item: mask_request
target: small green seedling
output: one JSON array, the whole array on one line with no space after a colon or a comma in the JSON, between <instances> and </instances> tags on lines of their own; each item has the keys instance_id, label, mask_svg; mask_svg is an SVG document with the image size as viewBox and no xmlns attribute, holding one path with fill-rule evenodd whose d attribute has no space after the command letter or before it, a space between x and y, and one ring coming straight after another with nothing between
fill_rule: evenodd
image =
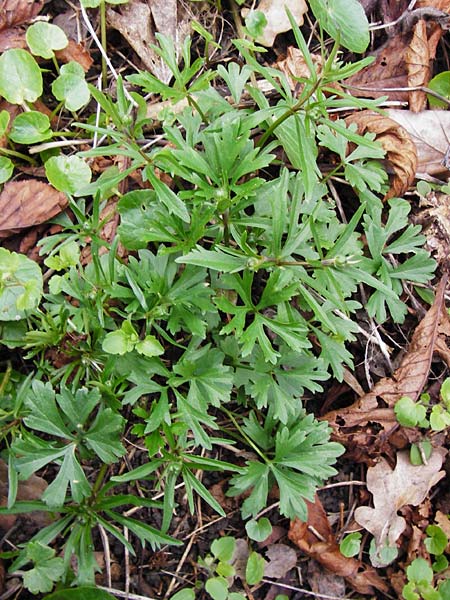
<instances>
[{"instance_id":1,"label":"small green seedling","mask_svg":"<svg viewBox=\"0 0 450 600\"><path fill-rule=\"evenodd\" d=\"M416 402L408 396L401 397L395 404L394 410L398 422L405 427L418 427L434 431L442 431L450 426L450 378L447 378L442 385L440 394L441 398L441 402L430 407L430 397L428 393L421 394L420 399ZM410 459L412 464L419 465L425 463L431 455L432 449L431 443L428 439L424 438L421 442L412 444L410 452Z\"/></svg>"},{"instance_id":2,"label":"small green seedling","mask_svg":"<svg viewBox=\"0 0 450 600\"><path fill-rule=\"evenodd\" d=\"M342 554L346 557L353 557L359 554L361 544L362 534L358 532L352 532L344 537L340 543L339 547Z\"/></svg>"}]
</instances>

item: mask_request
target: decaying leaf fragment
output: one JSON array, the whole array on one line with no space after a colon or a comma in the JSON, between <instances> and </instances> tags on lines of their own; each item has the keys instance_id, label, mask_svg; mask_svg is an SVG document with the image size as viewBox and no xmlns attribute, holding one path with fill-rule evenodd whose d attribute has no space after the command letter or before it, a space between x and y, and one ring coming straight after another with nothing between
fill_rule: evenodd
<instances>
[{"instance_id":1,"label":"decaying leaf fragment","mask_svg":"<svg viewBox=\"0 0 450 600\"><path fill-rule=\"evenodd\" d=\"M109 25L120 32L137 54L147 68L162 81L168 83L172 77L172 73L168 67L150 46L156 43L155 33L159 32L171 38L174 42L177 57L180 53L181 46L189 30L190 22L183 9L183 5L175 0L153 0L149 2L138 0L130 0L127 4L118 6L118 12L109 6L107 10L107 20Z\"/></svg>"},{"instance_id":2,"label":"decaying leaf fragment","mask_svg":"<svg viewBox=\"0 0 450 600\"><path fill-rule=\"evenodd\" d=\"M414 28L413 36L406 54L405 59L408 75L408 87L415 87L426 86L430 79L430 59L427 38L427 27L426 23L423 19L418 21ZM425 108L427 103L426 93L420 90L410 91L409 100L409 107L412 112L419 112Z\"/></svg>"},{"instance_id":3,"label":"decaying leaf fragment","mask_svg":"<svg viewBox=\"0 0 450 600\"><path fill-rule=\"evenodd\" d=\"M311 75L308 65L307 65L303 54L300 49L290 46L287 49L286 57L281 60L277 60L275 67L285 74L292 90L298 90L299 86L298 78L309 78ZM311 59L319 75L321 73L323 65L323 59L321 55L317 54L312 54Z\"/></svg>"},{"instance_id":4,"label":"decaying leaf fragment","mask_svg":"<svg viewBox=\"0 0 450 600\"><path fill-rule=\"evenodd\" d=\"M394 120L383 116L371 111L363 111L354 113L346 118L346 124L356 123L359 135L368 132L376 133L376 139L382 146L386 153L387 170L391 175L391 186L386 198L401 197L414 181L417 165L417 153L416 148L407 131Z\"/></svg>"},{"instance_id":5,"label":"decaying leaf fragment","mask_svg":"<svg viewBox=\"0 0 450 600\"><path fill-rule=\"evenodd\" d=\"M374 507L362 506L355 509L355 520L368 531L373 534L377 549L387 546L393 547L407 526L405 520L397 511L406 505L418 506L423 502L431 488L445 476L445 471L440 471L446 452L443 448L435 448L426 465L411 465L408 451L402 451L397 454L397 463L394 471L383 457L376 466L367 468L367 488L372 493ZM373 566L382 567L390 563L378 558L375 565L372 557Z\"/></svg>"},{"instance_id":6,"label":"decaying leaf fragment","mask_svg":"<svg viewBox=\"0 0 450 600\"><path fill-rule=\"evenodd\" d=\"M387 585L377 574L373 569L367 567L360 561L355 558L347 558L340 552L338 544L333 533L325 511L317 495L314 502L306 501L308 508L308 522L303 522L296 518L291 524L288 536L290 540L309 556L313 558L323 566L334 573L345 578L348 584L361 594L373 594L374 588L384 592L388 591Z\"/></svg>"},{"instance_id":7,"label":"decaying leaf fragment","mask_svg":"<svg viewBox=\"0 0 450 600\"><path fill-rule=\"evenodd\" d=\"M303 15L309 10L305 0L260 0L256 10L263 13L266 17L267 23L263 33L256 41L261 44L268 47L272 47L276 36L280 33L291 30L291 25L286 10L287 8L291 13L295 22L300 26L304 23ZM249 9L242 9L242 16L246 17L249 12Z\"/></svg>"},{"instance_id":8,"label":"decaying leaf fragment","mask_svg":"<svg viewBox=\"0 0 450 600\"><path fill-rule=\"evenodd\" d=\"M368 455L385 436L380 433L371 440L367 427L367 423L377 423L382 429L389 430L397 423L393 409L397 400L405 395L417 400L428 378L432 356L436 348L436 344L439 339L439 328L442 321L448 318L443 302L447 279L445 275L440 283L436 293L435 301L415 330L409 347L398 368L390 378L383 378L366 394L360 398L351 406L330 412L323 416L334 429L334 439L344 444L349 451L352 447L362 456Z\"/></svg>"},{"instance_id":9,"label":"decaying leaf fragment","mask_svg":"<svg viewBox=\"0 0 450 600\"><path fill-rule=\"evenodd\" d=\"M12 26L26 22L38 14L44 4L44 0L0 0L0 30L12 27Z\"/></svg>"},{"instance_id":10,"label":"decaying leaf fragment","mask_svg":"<svg viewBox=\"0 0 450 600\"><path fill-rule=\"evenodd\" d=\"M448 149L450 142L450 112L442 110L427 110L419 113L403 110L388 110L388 116L402 126L408 133L417 150L418 160L416 171L418 175L429 175L448 174L448 170L443 163L444 156Z\"/></svg>"},{"instance_id":11,"label":"decaying leaf fragment","mask_svg":"<svg viewBox=\"0 0 450 600\"><path fill-rule=\"evenodd\" d=\"M26 180L6 183L0 195L0 238L7 238L18 230L40 224L52 218L64 210L67 206L67 199L65 195L46 183L35 180Z\"/></svg>"}]
</instances>

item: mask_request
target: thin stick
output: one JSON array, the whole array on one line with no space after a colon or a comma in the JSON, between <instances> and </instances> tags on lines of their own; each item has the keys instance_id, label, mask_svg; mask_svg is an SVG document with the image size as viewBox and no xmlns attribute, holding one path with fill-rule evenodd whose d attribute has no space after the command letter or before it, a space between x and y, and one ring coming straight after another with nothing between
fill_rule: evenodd
<instances>
[{"instance_id":1,"label":"thin stick","mask_svg":"<svg viewBox=\"0 0 450 600\"><path fill-rule=\"evenodd\" d=\"M108 592L113 595L117 596L121 598L125 598L128 600L156 600L158 599L126 592L109 587L101 586L97 586L98 588Z\"/></svg>"},{"instance_id":2,"label":"thin stick","mask_svg":"<svg viewBox=\"0 0 450 600\"><path fill-rule=\"evenodd\" d=\"M112 586L111 569L111 558L109 542L108 537L105 531L103 526L98 522L98 527L102 541L104 552L105 568L106 572L107 584L110 588Z\"/></svg>"},{"instance_id":3,"label":"thin stick","mask_svg":"<svg viewBox=\"0 0 450 600\"><path fill-rule=\"evenodd\" d=\"M80 7L84 22L89 32L103 57L111 72L116 80L118 79L118 75L109 58L98 37L93 28L83 4L80 3ZM126 88L124 86L124 92L127 98L132 104L135 108L139 107L137 103L131 96Z\"/></svg>"}]
</instances>

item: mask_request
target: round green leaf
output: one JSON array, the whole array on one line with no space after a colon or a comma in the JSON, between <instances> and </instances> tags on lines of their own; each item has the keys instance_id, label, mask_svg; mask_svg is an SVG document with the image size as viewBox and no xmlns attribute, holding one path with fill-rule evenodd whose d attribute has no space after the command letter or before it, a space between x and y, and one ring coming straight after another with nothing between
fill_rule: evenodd
<instances>
[{"instance_id":1,"label":"round green leaf","mask_svg":"<svg viewBox=\"0 0 450 600\"><path fill-rule=\"evenodd\" d=\"M184 588L186 589L181 590L178 592L173 596L171 596L170 600L195 600L195 593L193 589L189 588Z\"/></svg>"},{"instance_id":2,"label":"round green leaf","mask_svg":"<svg viewBox=\"0 0 450 600\"><path fill-rule=\"evenodd\" d=\"M68 156L63 155L55 157L51 157L45 164L46 175L49 181L57 190L74 195L80 189L90 183L91 177L91 171L89 167L82 158L75 156Z\"/></svg>"},{"instance_id":3,"label":"round green leaf","mask_svg":"<svg viewBox=\"0 0 450 600\"><path fill-rule=\"evenodd\" d=\"M245 527L248 536L251 539L258 542L261 542L267 539L272 532L272 526L268 518L263 517L258 520L252 519L246 523Z\"/></svg>"},{"instance_id":4,"label":"round green leaf","mask_svg":"<svg viewBox=\"0 0 450 600\"><path fill-rule=\"evenodd\" d=\"M430 80L427 87L445 98L450 99L450 71L445 71L440 73ZM448 105L444 102L433 96L427 94L428 101L431 108L448 108Z\"/></svg>"},{"instance_id":5,"label":"round green leaf","mask_svg":"<svg viewBox=\"0 0 450 600\"><path fill-rule=\"evenodd\" d=\"M23 255L0 248L0 321L20 320L26 316L26 311L32 310L38 306L43 292L43 280L41 270L37 264Z\"/></svg>"},{"instance_id":6,"label":"round green leaf","mask_svg":"<svg viewBox=\"0 0 450 600\"><path fill-rule=\"evenodd\" d=\"M429 459L432 453L432 446L430 440L424 439L417 444L412 444L410 450L410 460L413 465L419 465L424 464L424 459L427 460Z\"/></svg>"},{"instance_id":7,"label":"round green leaf","mask_svg":"<svg viewBox=\"0 0 450 600\"><path fill-rule=\"evenodd\" d=\"M44 141L50 139L52 136L51 126L48 116L38 111L30 111L19 114L13 121L9 136L12 141L22 144L31 144Z\"/></svg>"},{"instance_id":8,"label":"round green leaf","mask_svg":"<svg viewBox=\"0 0 450 600\"><path fill-rule=\"evenodd\" d=\"M413 560L406 570L408 579L411 582L424 582L431 583L433 579L433 572L431 567L427 561L424 558L420 557Z\"/></svg>"},{"instance_id":9,"label":"round green leaf","mask_svg":"<svg viewBox=\"0 0 450 600\"><path fill-rule=\"evenodd\" d=\"M426 415L426 409L422 405L418 404L408 396L402 396L396 403L394 409L398 422L405 427L415 427Z\"/></svg>"},{"instance_id":10,"label":"round green leaf","mask_svg":"<svg viewBox=\"0 0 450 600\"><path fill-rule=\"evenodd\" d=\"M226 600L228 595L228 585L227 580L221 577L216 577L206 580L205 588L209 595L215 600Z\"/></svg>"},{"instance_id":11,"label":"round green leaf","mask_svg":"<svg viewBox=\"0 0 450 600\"><path fill-rule=\"evenodd\" d=\"M0 113L0 137L4 136L7 132L9 124L10 118L10 114L7 110L2 110Z\"/></svg>"},{"instance_id":12,"label":"round green leaf","mask_svg":"<svg viewBox=\"0 0 450 600\"><path fill-rule=\"evenodd\" d=\"M9 180L12 175L14 168L14 164L10 159L6 157L0 156L0 184L5 182Z\"/></svg>"},{"instance_id":13,"label":"round green leaf","mask_svg":"<svg viewBox=\"0 0 450 600\"><path fill-rule=\"evenodd\" d=\"M450 415L440 404L433 406L429 419L431 428L434 431L443 431L446 427L450 426Z\"/></svg>"},{"instance_id":14,"label":"round green leaf","mask_svg":"<svg viewBox=\"0 0 450 600\"><path fill-rule=\"evenodd\" d=\"M265 563L264 558L256 552L251 552L248 559L246 567L245 575L246 581L249 585L255 585L260 582L264 575L264 571Z\"/></svg>"},{"instance_id":15,"label":"round green leaf","mask_svg":"<svg viewBox=\"0 0 450 600\"><path fill-rule=\"evenodd\" d=\"M450 409L450 378L446 378L443 383L441 387L440 393L442 400L447 408L448 409Z\"/></svg>"},{"instance_id":16,"label":"round green leaf","mask_svg":"<svg viewBox=\"0 0 450 600\"><path fill-rule=\"evenodd\" d=\"M424 543L426 548L430 554L437 555L443 554L448 543L448 539L445 533L442 528L436 525L430 525L426 528L426 532L429 537L426 538Z\"/></svg>"},{"instance_id":17,"label":"round green leaf","mask_svg":"<svg viewBox=\"0 0 450 600\"><path fill-rule=\"evenodd\" d=\"M64 31L59 27L55 25L41 21L39 21L29 26L26 33L26 41L31 51L35 56L39 56L46 59L50 59L54 57L54 51L64 49L68 44L68 39Z\"/></svg>"},{"instance_id":18,"label":"round green leaf","mask_svg":"<svg viewBox=\"0 0 450 600\"><path fill-rule=\"evenodd\" d=\"M366 49L370 41L369 26L367 18L361 3L357 0L309 0L310 6L315 17L326 32L334 39L339 40L340 44L349 50L359 53L363 53Z\"/></svg>"},{"instance_id":19,"label":"round green leaf","mask_svg":"<svg viewBox=\"0 0 450 600\"><path fill-rule=\"evenodd\" d=\"M45 597L44 600L115 600L115 597L105 591L95 587L86 586L88 587L71 588L57 591Z\"/></svg>"},{"instance_id":20,"label":"round green leaf","mask_svg":"<svg viewBox=\"0 0 450 600\"><path fill-rule=\"evenodd\" d=\"M21 104L25 101L33 103L41 96L43 89L43 82L40 68L33 56L25 50L21 49L10 49L3 53L0 58L0 94L9 102L13 104Z\"/></svg>"},{"instance_id":21,"label":"round green leaf","mask_svg":"<svg viewBox=\"0 0 450 600\"><path fill-rule=\"evenodd\" d=\"M107 333L105 337L102 344L102 349L109 354L113 354L122 355L132 351L134 347L134 343L130 340L126 333L121 329L115 331Z\"/></svg>"},{"instance_id":22,"label":"round green leaf","mask_svg":"<svg viewBox=\"0 0 450 600\"><path fill-rule=\"evenodd\" d=\"M234 552L236 542L234 537L229 536L225 536L217 539L212 542L211 547L211 551L215 558L221 561L227 561L231 560Z\"/></svg>"},{"instance_id":23,"label":"round green leaf","mask_svg":"<svg viewBox=\"0 0 450 600\"><path fill-rule=\"evenodd\" d=\"M449 562L445 555L441 554L441 555L436 556L435 560L432 565L433 570L435 573L439 573L447 569L449 565Z\"/></svg>"},{"instance_id":24,"label":"round green leaf","mask_svg":"<svg viewBox=\"0 0 450 600\"><path fill-rule=\"evenodd\" d=\"M450 579L448 579L444 581L439 585L439 591L441 595L442 599L450 598Z\"/></svg>"},{"instance_id":25,"label":"round green leaf","mask_svg":"<svg viewBox=\"0 0 450 600\"><path fill-rule=\"evenodd\" d=\"M358 532L354 532L344 537L340 544L340 552L346 557L354 557L359 553L361 545L361 541L362 535Z\"/></svg>"},{"instance_id":26,"label":"round green leaf","mask_svg":"<svg viewBox=\"0 0 450 600\"><path fill-rule=\"evenodd\" d=\"M149 335L142 340L136 343L136 349L139 353L144 355L148 357L161 356L164 352L164 348L156 338L155 336Z\"/></svg>"},{"instance_id":27,"label":"round green leaf","mask_svg":"<svg viewBox=\"0 0 450 600\"><path fill-rule=\"evenodd\" d=\"M52 84L52 91L57 100L64 101L65 107L71 111L77 111L88 103L90 98L90 93L83 69L77 62L72 61L67 64L62 66L59 75Z\"/></svg>"}]
</instances>

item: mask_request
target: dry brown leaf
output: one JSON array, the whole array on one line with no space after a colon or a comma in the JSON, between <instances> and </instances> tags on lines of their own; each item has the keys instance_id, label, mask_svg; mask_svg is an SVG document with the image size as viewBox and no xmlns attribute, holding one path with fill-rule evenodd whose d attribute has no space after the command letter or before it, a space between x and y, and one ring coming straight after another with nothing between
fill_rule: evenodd
<instances>
[{"instance_id":1,"label":"dry brown leaf","mask_svg":"<svg viewBox=\"0 0 450 600\"><path fill-rule=\"evenodd\" d=\"M420 205L422 209L415 219L415 222L422 225L422 231L426 237L426 247L431 253L433 257L445 270L450 254L450 195L433 191L428 194L426 198L421 200Z\"/></svg>"},{"instance_id":2,"label":"dry brown leaf","mask_svg":"<svg viewBox=\"0 0 450 600\"><path fill-rule=\"evenodd\" d=\"M10 182L6 183L0 195L0 238L8 237L20 229L40 224L52 218L64 210L67 205L67 199L65 195L46 183L35 180L25 180L18 182Z\"/></svg>"},{"instance_id":3,"label":"dry brown leaf","mask_svg":"<svg viewBox=\"0 0 450 600\"><path fill-rule=\"evenodd\" d=\"M8 28L12 26L26 22L38 14L44 4L44 0L0 0L0 30Z\"/></svg>"},{"instance_id":4,"label":"dry brown leaf","mask_svg":"<svg viewBox=\"0 0 450 600\"><path fill-rule=\"evenodd\" d=\"M427 110L419 113L403 110L387 110L389 117L401 125L408 133L416 147L418 157L417 172L418 175L429 175L448 174L448 170L442 163L450 143L450 112L441 110Z\"/></svg>"},{"instance_id":5,"label":"dry brown leaf","mask_svg":"<svg viewBox=\"0 0 450 600\"><path fill-rule=\"evenodd\" d=\"M362 97L377 98L383 96L387 96L391 100L407 101L407 92L403 91L388 92L383 90L394 88L405 88L407 85L407 77L405 65L405 56L408 47L403 38L399 37L395 37L388 40L386 44L375 52L375 61L370 65L346 80L346 85L351 86L351 91L353 95Z\"/></svg>"},{"instance_id":6,"label":"dry brown leaf","mask_svg":"<svg viewBox=\"0 0 450 600\"><path fill-rule=\"evenodd\" d=\"M277 543L268 547L266 554L266 559L269 561L264 570L264 576L277 579L281 579L286 575L288 571L295 567L297 563L297 555L294 549L285 544Z\"/></svg>"},{"instance_id":7,"label":"dry brown leaf","mask_svg":"<svg viewBox=\"0 0 450 600\"><path fill-rule=\"evenodd\" d=\"M329 412L320 418L328 421L333 428L336 440L344 444L348 449L352 445L358 445L358 452L369 454L371 450L370 437L370 429L361 430L370 422L379 424L384 429L391 428L397 423L393 409L397 400L405 395L417 400L428 378L430 367L441 320L448 318L443 302L447 276L444 276L437 289L435 301L415 330L408 350L402 360L400 365L391 378L383 378L366 394L349 407ZM375 440L380 441L383 437L380 433Z\"/></svg>"},{"instance_id":8,"label":"dry brown leaf","mask_svg":"<svg viewBox=\"0 0 450 600\"><path fill-rule=\"evenodd\" d=\"M150 45L156 43L155 33L158 31L172 38L178 57L181 50L182 43L189 32L190 23L182 4L174 0L152 0L152 2L144 2L140 0L131 0L128 4L118 6L118 12L111 7L107 8L107 20L109 25L120 32L128 42L147 68L163 82L168 83L172 77L170 69L152 49Z\"/></svg>"},{"instance_id":9,"label":"dry brown leaf","mask_svg":"<svg viewBox=\"0 0 450 600\"><path fill-rule=\"evenodd\" d=\"M426 497L430 489L445 476L445 471L440 471L447 450L440 448L435 448L427 463L420 465L412 465L409 456L409 451L398 452L396 468L392 470L387 461L381 458L379 463L373 467L369 467L367 474L367 487L373 496L373 508L366 506L358 507L355 511L355 520L368 531L373 533L377 550L387 546L394 546L406 527L406 520L397 511L406 505L418 506ZM372 563L377 567L383 567L390 563L378 557L372 557Z\"/></svg>"},{"instance_id":10,"label":"dry brown leaf","mask_svg":"<svg viewBox=\"0 0 450 600\"><path fill-rule=\"evenodd\" d=\"M347 586L344 578L335 574L324 568L317 562L309 559L308 564L307 579L312 591L320 598L326 596L330 596L334 598L344 598L346 595L346 588Z\"/></svg>"},{"instance_id":11,"label":"dry brown leaf","mask_svg":"<svg viewBox=\"0 0 450 600\"><path fill-rule=\"evenodd\" d=\"M85 48L83 44L77 43L73 40L69 38L69 42L65 49L56 51L55 54L57 60L66 63L73 61L78 62L86 73L89 70L93 63L93 60L91 56L89 51Z\"/></svg>"},{"instance_id":12,"label":"dry brown leaf","mask_svg":"<svg viewBox=\"0 0 450 600\"><path fill-rule=\"evenodd\" d=\"M280 33L288 31L292 29L286 10L287 9L290 11L295 21L299 26L303 25L304 18L304 14L309 10L305 0L260 0L257 10L265 15L267 23L262 35L255 40L266 47L272 47L276 37ZM242 9L241 13L244 18L248 15L250 9Z\"/></svg>"},{"instance_id":13,"label":"dry brown leaf","mask_svg":"<svg viewBox=\"0 0 450 600\"><path fill-rule=\"evenodd\" d=\"M368 131L376 134L376 139L382 146L386 153L387 170L391 175L391 186L386 198L401 197L414 181L417 165L417 153L416 148L407 131L391 118L385 117L371 111L363 111L353 113L345 119L347 124L356 123L358 131L361 135Z\"/></svg>"},{"instance_id":14,"label":"dry brown leaf","mask_svg":"<svg viewBox=\"0 0 450 600\"><path fill-rule=\"evenodd\" d=\"M286 75L287 79L292 90L297 90L299 87L299 83L295 78L309 78L311 74L309 68L306 63L303 53L297 48L290 46L289 45L286 56L283 60L278 60L274 66ZM311 54L311 58L318 74L320 74L322 70L323 62L322 56L317 54Z\"/></svg>"},{"instance_id":15,"label":"dry brown leaf","mask_svg":"<svg viewBox=\"0 0 450 600\"><path fill-rule=\"evenodd\" d=\"M27 48L27 45L25 37L25 30L19 26L1 30L0 33L0 52L3 52L9 49L18 48L23 49Z\"/></svg>"},{"instance_id":16,"label":"dry brown leaf","mask_svg":"<svg viewBox=\"0 0 450 600\"><path fill-rule=\"evenodd\" d=\"M372 594L375 588L384 592L388 592L388 586L376 573L373 569L368 568L355 558L347 558L340 551L324 509L320 501L316 495L314 503L306 501L308 508L308 519L306 523L296 519L291 523L288 538L309 556L334 573L345 578L349 585L362 594Z\"/></svg>"},{"instance_id":17,"label":"dry brown leaf","mask_svg":"<svg viewBox=\"0 0 450 600\"><path fill-rule=\"evenodd\" d=\"M430 63L429 50L427 36L427 26L425 20L421 20L415 25L412 39L405 57L408 75L408 87L414 87L427 86L430 79ZM412 112L419 112L425 109L427 104L427 98L425 92L418 90L409 92L409 107Z\"/></svg>"},{"instance_id":18,"label":"dry brown leaf","mask_svg":"<svg viewBox=\"0 0 450 600\"><path fill-rule=\"evenodd\" d=\"M385 23L396 19L401 16L405 17L397 27L387 29L386 33L389 37L386 43L374 52L375 60L372 64L348 79L346 83L352 86L352 93L357 96L376 98L382 96L388 96L389 100L407 101L412 102L411 110L419 109L420 104L424 106L425 98L423 92L408 92L406 88L410 86L418 86L428 82L429 77L426 73L430 68L428 61L435 57L436 47L445 30L448 17L442 10L450 12L448 2L444 9L438 7L443 5L441 0L425 0L414 5L416 10L406 11L407 6L398 2L383 3L383 10L387 6L395 8L394 12L385 13ZM415 35L410 36L413 30Z\"/></svg>"},{"instance_id":19,"label":"dry brown leaf","mask_svg":"<svg viewBox=\"0 0 450 600\"><path fill-rule=\"evenodd\" d=\"M246 571L246 567L248 559L250 553L250 549L247 542L243 538L238 538L235 543L235 547L232 558L230 564L234 567L235 571L235 576L245 581Z\"/></svg>"},{"instance_id":20,"label":"dry brown leaf","mask_svg":"<svg viewBox=\"0 0 450 600\"><path fill-rule=\"evenodd\" d=\"M22 501L27 501L40 499L42 495L48 486L47 482L42 478L33 474L25 481L18 481L17 500ZM0 460L0 506L7 506L8 490L8 465L2 460ZM42 527L48 525L51 520L47 512L36 512L28 513L22 517ZM0 517L0 529L7 531L13 526L19 515L9 514L2 514Z\"/></svg>"}]
</instances>

